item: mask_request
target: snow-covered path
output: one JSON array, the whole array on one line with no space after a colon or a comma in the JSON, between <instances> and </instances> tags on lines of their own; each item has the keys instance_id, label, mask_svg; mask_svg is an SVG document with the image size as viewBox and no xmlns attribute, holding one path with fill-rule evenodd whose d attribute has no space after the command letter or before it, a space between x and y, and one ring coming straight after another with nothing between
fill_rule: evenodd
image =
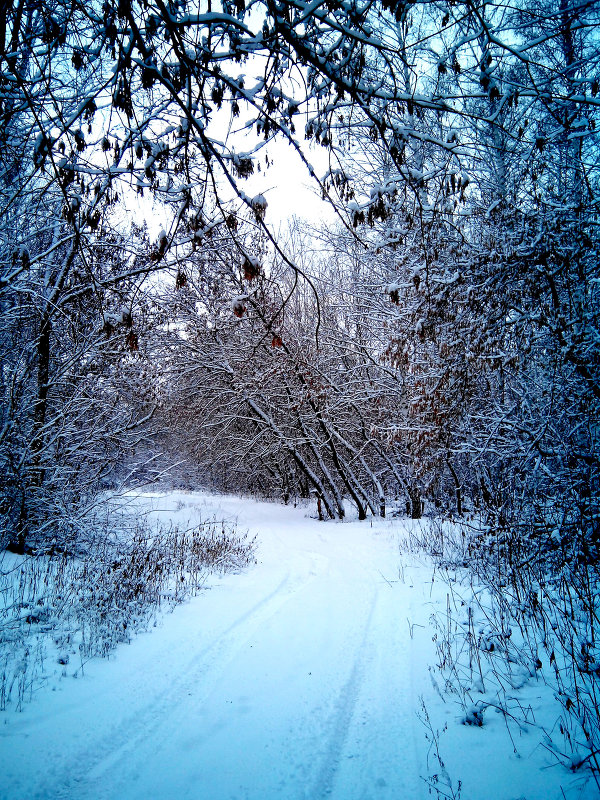
<instances>
[{"instance_id":1,"label":"snow-covered path","mask_svg":"<svg viewBox=\"0 0 600 800\"><path fill-rule=\"evenodd\" d=\"M270 800L276 798L359 800L426 797L424 730L414 715L422 676L408 625L424 615L424 588L418 581L399 580L396 529L381 521L375 530L366 523L325 524L306 518L304 511L224 498L219 501L224 514L240 514L240 526L260 534L257 567L213 581L211 589L164 618L159 628L118 649L114 659L90 663L83 680L61 679L55 692L45 691L20 714L8 715L0 731L0 797L10 800L35 798L112 799ZM184 495L158 500L164 515L181 522L207 513L202 496Z\"/></svg>"}]
</instances>

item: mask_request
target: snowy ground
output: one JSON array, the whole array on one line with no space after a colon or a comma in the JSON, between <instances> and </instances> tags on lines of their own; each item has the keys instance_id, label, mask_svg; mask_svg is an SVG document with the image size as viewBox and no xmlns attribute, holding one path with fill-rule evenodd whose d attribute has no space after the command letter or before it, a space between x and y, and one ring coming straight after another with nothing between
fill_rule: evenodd
<instances>
[{"instance_id":1,"label":"snowy ground","mask_svg":"<svg viewBox=\"0 0 600 800\"><path fill-rule=\"evenodd\" d=\"M512 730L512 742L504 718L488 709L483 728L460 724L460 710L446 692L436 690L427 666L436 660L430 616L446 607L446 589L415 556L401 555L397 546L409 522L396 521L321 523L306 516L306 511L246 500L180 493L146 498L160 517L180 524L215 514L238 518L240 528L258 534L257 565L240 574L212 580L209 590L162 618L159 626L118 649L112 658L88 663L83 679L57 676L23 711L0 714L0 797L4 800L62 799L83 800L183 799L204 800L384 800L431 797L427 780L440 775L440 788L450 795L426 727L419 718L423 696L456 797L460 780L463 800L551 800L599 797L586 776L561 768L541 745L537 729ZM521 686L522 700L540 720L548 700L540 681Z\"/></svg>"}]
</instances>

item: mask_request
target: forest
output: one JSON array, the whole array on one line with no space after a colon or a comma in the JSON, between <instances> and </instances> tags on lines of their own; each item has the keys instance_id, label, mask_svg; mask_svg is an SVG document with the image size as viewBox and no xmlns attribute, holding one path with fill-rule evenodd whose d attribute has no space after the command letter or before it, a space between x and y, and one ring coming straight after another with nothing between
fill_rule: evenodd
<instances>
[{"instance_id":1,"label":"forest","mask_svg":"<svg viewBox=\"0 0 600 800\"><path fill-rule=\"evenodd\" d=\"M295 504L310 500L321 520L403 517L431 522L425 547L440 564L453 559L487 586L502 631L510 618L551 668L569 739L586 743L581 761L600 780L600 573L600 4L594 0L189 0L7 0L0 18L0 548L32 560L86 558L95 536L118 526L103 510L106 495L152 485L207 489ZM280 141L303 166L317 196L330 210L321 226L292 216L285 227L272 225L268 187L286 177ZM449 518L460 533L451 553L441 525ZM319 173L311 163L325 159L329 168Z\"/></svg>"}]
</instances>

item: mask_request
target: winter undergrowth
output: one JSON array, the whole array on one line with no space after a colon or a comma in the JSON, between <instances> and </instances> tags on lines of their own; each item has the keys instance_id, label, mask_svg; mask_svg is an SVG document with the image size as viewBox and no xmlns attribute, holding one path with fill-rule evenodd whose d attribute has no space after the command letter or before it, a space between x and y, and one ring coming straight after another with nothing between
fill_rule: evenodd
<instances>
[{"instance_id":1,"label":"winter undergrowth","mask_svg":"<svg viewBox=\"0 0 600 800\"><path fill-rule=\"evenodd\" d=\"M83 674L86 661L97 656L106 657L122 642L129 642L135 633L154 625L159 611L171 609L201 589L210 573L236 571L253 561L254 541L236 531L236 527L213 519L186 530L175 527L163 528L139 516L132 527L116 527L109 517L76 548L43 554L19 556L6 551L0 558L0 711L11 709L20 710L55 674L77 677Z\"/></svg>"},{"instance_id":2,"label":"winter undergrowth","mask_svg":"<svg viewBox=\"0 0 600 800\"><path fill-rule=\"evenodd\" d=\"M411 534L409 546L433 557L437 577L445 581L447 592L445 608L432 616L437 652L437 672L442 678L440 690L445 699L453 697L459 708L458 721L465 725L484 728L491 714L501 715L515 755L519 755L520 737L535 728L553 766L570 772L582 788L592 782L600 789L600 647L599 635L600 569L596 560L586 559L571 542L569 553L540 545L539 541L484 524L473 518L457 520L429 520ZM543 696L553 699L554 706L541 714L531 699L541 683L548 689ZM441 790L435 780L433 786L440 796L455 796ZM429 730L434 730L426 715Z\"/></svg>"}]
</instances>

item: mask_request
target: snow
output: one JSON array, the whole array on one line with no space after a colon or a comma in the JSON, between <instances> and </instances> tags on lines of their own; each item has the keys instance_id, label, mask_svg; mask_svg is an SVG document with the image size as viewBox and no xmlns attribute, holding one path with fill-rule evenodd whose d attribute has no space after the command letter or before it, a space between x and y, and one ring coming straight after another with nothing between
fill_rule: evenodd
<instances>
[{"instance_id":1,"label":"snow","mask_svg":"<svg viewBox=\"0 0 600 800\"><path fill-rule=\"evenodd\" d=\"M136 502L160 519L184 526L213 515L238 522L238 528L258 535L257 564L243 572L212 578L208 590L161 618L157 627L119 648L111 659L90 661L81 679L58 674L19 714L10 709L0 716L0 799L9 800L43 798L244 800L296 799L379 800L428 798L431 775L448 776L456 789L461 779L463 800L494 797L500 800L557 800L562 797L596 798L589 782L579 794L582 777L554 764L534 733L512 730L515 749L507 732L507 721L483 698L462 713L437 673L428 669L436 660L431 614L446 610L448 588L425 561L398 548L415 522L396 519L322 524L308 515L310 510L230 497L182 492L148 495ZM544 698L541 683L527 683L522 700L539 716ZM423 720L422 696L444 764L435 761L431 737Z\"/></svg>"}]
</instances>

